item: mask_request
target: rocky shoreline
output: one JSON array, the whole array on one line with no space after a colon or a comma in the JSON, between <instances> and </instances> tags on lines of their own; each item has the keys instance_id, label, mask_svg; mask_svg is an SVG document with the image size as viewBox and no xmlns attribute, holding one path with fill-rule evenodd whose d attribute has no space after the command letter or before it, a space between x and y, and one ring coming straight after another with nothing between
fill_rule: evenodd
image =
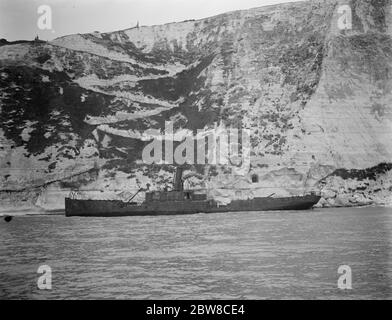
<instances>
[{"instance_id":1,"label":"rocky shoreline","mask_svg":"<svg viewBox=\"0 0 392 320\"><path fill-rule=\"evenodd\" d=\"M319 207L348 207L355 206L378 205L392 205L392 164L382 163L377 166L363 170L348 170L340 169L335 171L330 175L321 181L319 185L320 187L322 198L318 204Z\"/></svg>"},{"instance_id":2,"label":"rocky shoreline","mask_svg":"<svg viewBox=\"0 0 392 320\"><path fill-rule=\"evenodd\" d=\"M355 169L350 170L342 169L338 169L313 184L310 189L319 191L322 197L318 204L314 207L319 208L360 207L367 206L392 206L392 163L382 163L374 167L361 170ZM64 198L69 195L70 189L62 189L60 181L43 187L39 187L28 189L21 191L0 191L0 216L9 214L23 215L38 214L36 215L61 214L64 210ZM118 197L118 193L95 189L94 192L85 191L84 197L114 198ZM309 183L317 179L317 175L314 171L319 173L324 169L320 167L307 174L312 176ZM80 184L81 189L89 190L89 184L83 185L86 181L83 175L83 183ZM299 181L298 186L302 183L304 181ZM288 189L282 188L286 193ZM226 195L231 198L229 193Z\"/></svg>"}]
</instances>

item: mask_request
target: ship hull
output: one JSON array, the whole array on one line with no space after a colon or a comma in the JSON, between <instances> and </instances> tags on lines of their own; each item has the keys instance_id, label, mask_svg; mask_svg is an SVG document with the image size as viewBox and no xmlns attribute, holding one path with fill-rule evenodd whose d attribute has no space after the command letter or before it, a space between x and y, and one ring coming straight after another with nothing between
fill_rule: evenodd
<instances>
[{"instance_id":1,"label":"ship hull","mask_svg":"<svg viewBox=\"0 0 392 320\"><path fill-rule=\"evenodd\" d=\"M127 203L117 200L91 200L65 199L65 216L104 217L137 216L179 215L206 213L232 212L255 211L304 210L311 209L321 198L315 195L307 195L307 196L276 198L266 197L247 200L235 200L227 205L220 205L214 201L209 200L191 201L170 201L164 202L158 201L147 203L137 204Z\"/></svg>"}]
</instances>

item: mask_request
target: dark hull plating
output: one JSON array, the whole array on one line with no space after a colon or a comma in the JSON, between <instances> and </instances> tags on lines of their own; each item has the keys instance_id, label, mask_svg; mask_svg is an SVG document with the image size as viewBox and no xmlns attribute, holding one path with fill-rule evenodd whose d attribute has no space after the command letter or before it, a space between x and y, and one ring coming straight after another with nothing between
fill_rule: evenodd
<instances>
[{"instance_id":1,"label":"dark hull plating","mask_svg":"<svg viewBox=\"0 0 392 320\"><path fill-rule=\"evenodd\" d=\"M276 198L264 197L266 198L257 198L249 200L235 200L227 205L219 205L214 201L209 200L191 201L187 200L179 201L152 201L147 203L137 204L127 203L116 200L112 201L108 200L80 200L65 198L65 208L66 216L114 217L119 216L137 216L178 215L205 213L231 212L250 211L292 210L306 210L312 208L321 198L315 195L307 195L307 196Z\"/></svg>"}]
</instances>

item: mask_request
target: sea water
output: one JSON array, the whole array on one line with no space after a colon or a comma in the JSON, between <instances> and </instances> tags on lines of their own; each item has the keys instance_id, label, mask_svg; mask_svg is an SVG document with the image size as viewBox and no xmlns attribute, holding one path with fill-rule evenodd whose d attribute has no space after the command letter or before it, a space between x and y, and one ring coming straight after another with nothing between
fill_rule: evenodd
<instances>
[{"instance_id":1,"label":"sea water","mask_svg":"<svg viewBox=\"0 0 392 320\"><path fill-rule=\"evenodd\" d=\"M392 208L367 207L362 208L316 209L307 211L251 212L145 217L99 218L67 218L61 215L49 216L16 216L10 223L0 219L0 298L6 299L186 299L392 299ZM38 280L44 274L38 273L40 266L48 266L51 271L51 290L39 289ZM339 287L338 282L341 276L350 276L351 289ZM348 266L349 274L338 273L341 266Z\"/></svg>"}]
</instances>

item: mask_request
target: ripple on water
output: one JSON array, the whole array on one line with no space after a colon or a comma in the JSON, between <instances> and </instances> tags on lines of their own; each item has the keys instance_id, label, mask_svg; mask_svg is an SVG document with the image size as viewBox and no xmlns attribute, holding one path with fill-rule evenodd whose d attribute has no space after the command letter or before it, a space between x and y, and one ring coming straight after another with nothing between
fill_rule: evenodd
<instances>
[{"instance_id":1,"label":"ripple on water","mask_svg":"<svg viewBox=\"0 0 392 320\"><path fill-rule=\"evenodd\" d=\"M165 217L86 218L66 218L62 216L17 216L10 223L0 222L0 297L39 299L51 298L68 299L120 298L137 299L263 299L268 298L287 299L298 298L313 299L392 298L391 282L392 276L391 245L392 209L382 208L348 208L305 211L301 212L282 212L238 213ZM53 274L53 287L51 291L41 292L36 286L38 265L50 264ZM344 292L337 289L338 267L344 264L350 265L353 272L353 290Z\"/></svg>"}]
</instances>

